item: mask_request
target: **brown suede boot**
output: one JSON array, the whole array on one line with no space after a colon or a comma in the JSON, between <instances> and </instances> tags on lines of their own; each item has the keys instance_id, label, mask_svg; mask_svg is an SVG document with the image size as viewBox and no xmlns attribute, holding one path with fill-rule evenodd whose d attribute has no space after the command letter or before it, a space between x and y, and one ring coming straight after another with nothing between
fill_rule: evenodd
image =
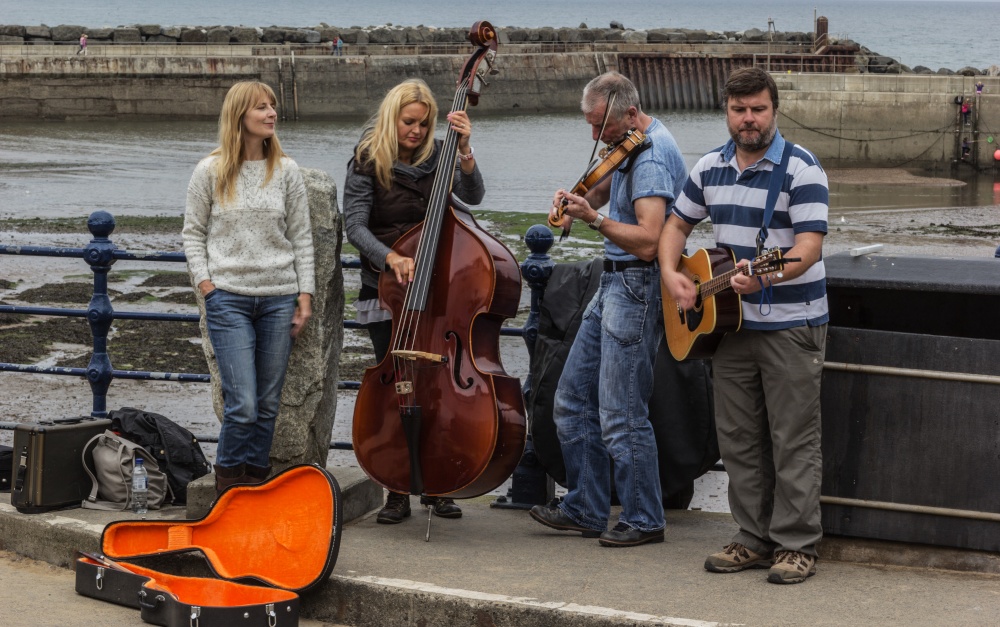
<instances>
[{"instance_id":1,"label":"brown suede boot","mask_svg":"<svg viewBox=\"0 0 1000 627\"><path fill-rule=\"evenodd\" d=\"M272 469L271 465L264 467L257 466L248 463L245 465L246 471L246 475L244 483L254 485L262 483L268 478Z\"/></svg>"},{"instance_id":2,"label":"brown suede boot","mask_svg":"<svg viewBox=\"0 0 1000 627\"><path fill-rule=\"evenodd\" d=\"M223 491L233 485L247 483L246 464L239 464L238 466L230 467L222 467L214 464L216 496L220 495Z\"/></svg>"}]
</instances>

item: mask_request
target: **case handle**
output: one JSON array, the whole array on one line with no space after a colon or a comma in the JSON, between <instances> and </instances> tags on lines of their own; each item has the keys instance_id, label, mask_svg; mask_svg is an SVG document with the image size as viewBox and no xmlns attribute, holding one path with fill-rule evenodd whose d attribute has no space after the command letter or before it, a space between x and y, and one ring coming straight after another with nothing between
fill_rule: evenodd
<instances>
[{"instance_id":1,"label":"case handle","mask_svg":"<svg viewBox=\"0 0 1000 627\"><path fill-rule=\"evenodd\" d=\"M145 600L147 594L145 590L140 590L138 594L139 600L138 598L139 605L143 608L150 610L155 610L160 602L165 602L166 598L162 595L157 595L154 599L154 603L147 603Z\"/></svg>"}]
</instances>

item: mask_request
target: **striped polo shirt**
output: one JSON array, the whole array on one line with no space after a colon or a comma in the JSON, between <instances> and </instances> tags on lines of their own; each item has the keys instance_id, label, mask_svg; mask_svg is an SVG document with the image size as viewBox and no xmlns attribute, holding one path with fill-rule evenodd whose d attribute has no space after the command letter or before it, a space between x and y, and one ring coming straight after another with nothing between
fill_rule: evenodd
<instances>
[{"instance_id":1,"label":"striped polo shirt","mask_svg":"<svg viewBox=\"0 0 1000 627\"><path fill-rule=\"evenodd\" d=\"M775 137L763 158L740 173L736 159L736 148L733 140L703 156L692 170L680 196L672 209L673 213L690 224L696 224L708 217L712 222L717 245L733 249L737 260L756 257L756 237L762 224L768 190L774 169L779 163L786 142L778 132ZM828 228L828 208L829 194L827 177L814 154L795 144L768 230L765 248L780 247L783 253L793 247L796 233L811 232L827 233ZM829 322L824 263L821 259L795 280L775 285L766 303L763 290L742 297L743 326L748 329L773 330L807 325L816 326Z\"/></svg>"}]
</instances>

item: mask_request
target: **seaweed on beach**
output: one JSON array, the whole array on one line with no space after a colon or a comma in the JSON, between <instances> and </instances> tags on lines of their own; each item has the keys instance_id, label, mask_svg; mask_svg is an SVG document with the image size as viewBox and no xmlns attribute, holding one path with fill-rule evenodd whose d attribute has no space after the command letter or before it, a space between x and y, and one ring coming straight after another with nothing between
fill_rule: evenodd
<instances>
[{"instance_id":1,"label":"seaweed on beach","mask_svg":"<svg viewBox=\"0 0 1000 627\"><path fill-rule=\"evenodd\" d=\"M108 343L108 351L114 369L165 372L207 373L207 365L200 341L200 332L196 323L182 322L166 322L139 320L119 320L114 323L113 336ZM85 367L91 357L87 355L61 361L57 365L69 367Z\"/></svg>"},{"instance_id":2,"label":"seaweed on beach","mask_svg":"<svg viewBox=\"0 0 1000 627\"><path fill-rule=\"evenodd\" d=\"M191 282L189 274L185 272L161 272L153 275L143 281L140 286L148 288L157 287L191 287Z\"/></svg>"},{"instance_id":3,"label":"seaweed on beach","mask_svg":"<svg viewBox=\"0 0 1000 627\"><path fill-rule=\"evenodd\" d=\"M66 282L62 283L51 283L35 288L27 289L16 295L18 300L31 303L70 303L79 306L90 302L93 295L93 285L89 283L75 282ZM109 289L108 294L113 297L121 294L117 290Z\"/></svg>"}]
</instances>

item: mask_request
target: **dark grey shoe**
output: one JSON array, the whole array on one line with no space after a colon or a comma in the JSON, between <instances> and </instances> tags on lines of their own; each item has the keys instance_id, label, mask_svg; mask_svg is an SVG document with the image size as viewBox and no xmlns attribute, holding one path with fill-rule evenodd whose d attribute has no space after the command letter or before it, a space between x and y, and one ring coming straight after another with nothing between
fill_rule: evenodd
<instances>
[{"instance_id":1,"label":"dark grey shoe","mask_svg":"<svg viewBox=\"0 0 1000 627\"><path fill-rule=\"evenodd\" d=\"M453 499L441 497L421 497L421 504L426 505L431 505L434 515L444 518L455 519L462 517L462 510L455 504Z\"/></svg>"},{"instance_id":2,"label":"dark grey shoe","mask_svg":"<svg viewBox=\"0 0 1000 627\"><path fill-rule=\"evenodd\" d=\"M611 547L626 547L637 546L649 543L658 543L663 542L665 537L663 529L645 532L632 528L623 522L619 522L612 530L608 530L601 534L599 542L602 546Z\"/></svg>"},{"instance_id":3,"label":"dark grey shoe","mask_svg":"<svg viewBox=\"0 0 1000 627\"><path fill-rule=\"evenodd\" d=\"M403 519L411 515L411 510L409 502L409 495L389 492L387 498L385 506L378 512L376 522L382 524L396 524L401 523Z\"/></svg>"},{"instance_id":4,"label":"dark grey shoe","mask_svg":"<svg viewBox=\"0 0 1000 627\"><path fill-rule=\"evenodd\" d=\"M584 538L593 538L601 536L601 532L581 526L574 521L557 506L551 507L543 505L536 505L531 508L530 513L531 517L545 526L562 531L571 531L580 532Z\"/></svg>"}]
</instances>

